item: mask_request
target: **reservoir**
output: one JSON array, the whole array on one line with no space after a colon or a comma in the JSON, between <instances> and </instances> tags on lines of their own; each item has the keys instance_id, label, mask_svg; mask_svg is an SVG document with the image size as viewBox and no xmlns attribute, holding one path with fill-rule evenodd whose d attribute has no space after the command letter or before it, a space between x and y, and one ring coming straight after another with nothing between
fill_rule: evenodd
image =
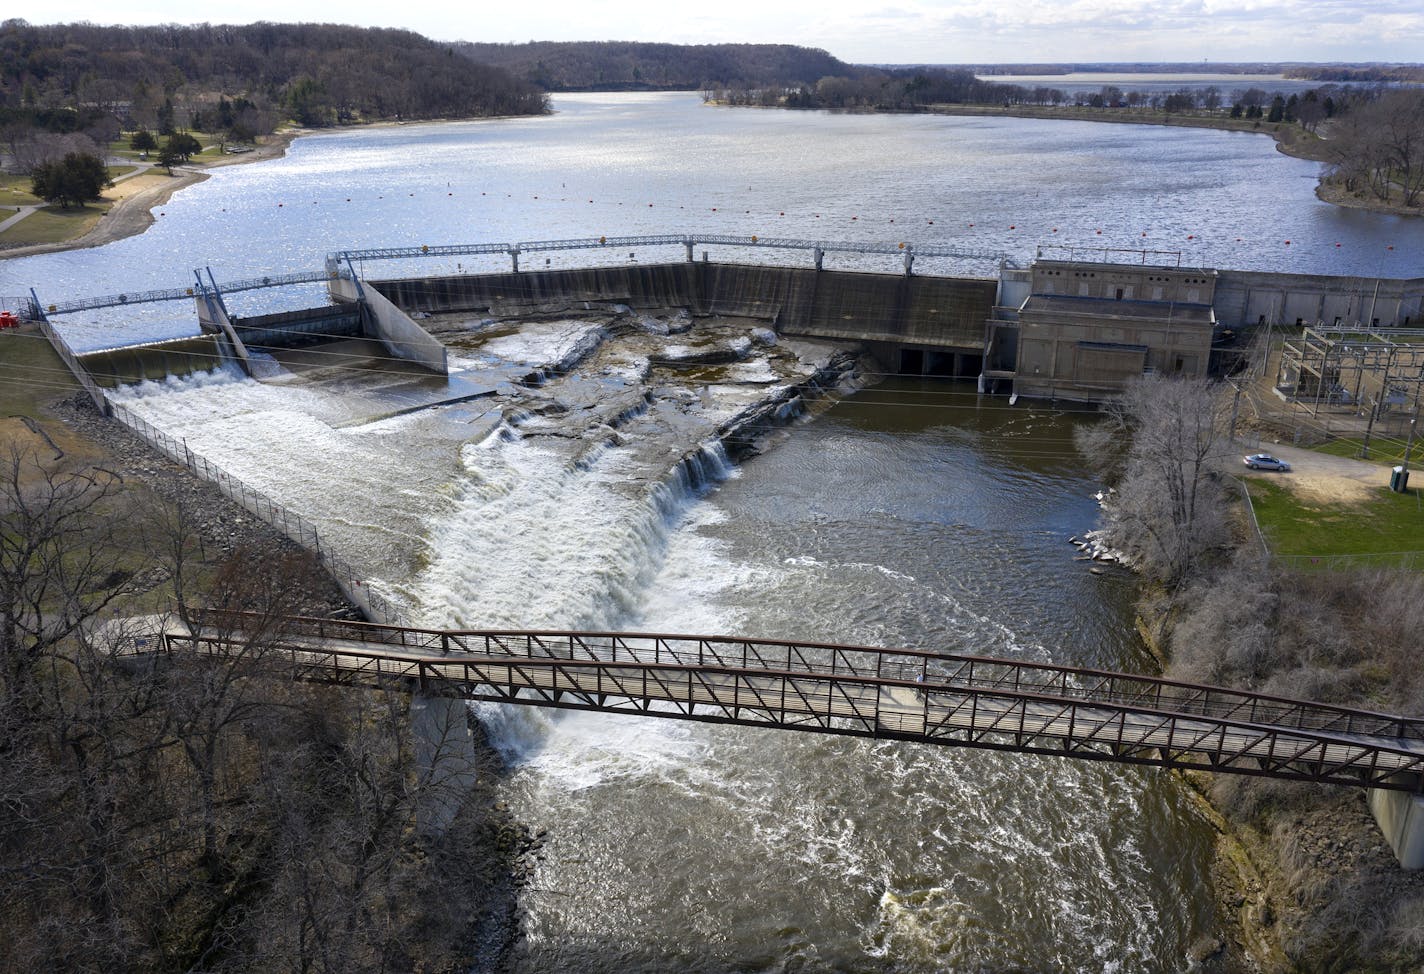
<instances>
[{"instance_id":1,"label":"reservoir","mask_svg":"<svg viewBox=\"0 0 1424 974\"><path fill-rule=\"evenodd\" d=\"M1070 440L1079 414L976 396L972 385L887 379L865 364L832 395L769 421L758 453L734 464L715 438L726 418L827 363L833 347L757 337L751 325L602 309L527 322L450 322L443 333L458 381L490 385L488 397L408 412L439 383L375 362L256 381L219 371L128 388L124 404L208 459L317 524L324 537L422 624L692 631L927 648L1130 670L1151 666L1133 626L1134 579L1122 573L1089 574L1065 540L1094 526L1097 488ZM483 707L479 713L510 769L501 789L519 819L549 835L524 895L527 936L515 964L522 971L1190 971L1193 946L1221 937L1209 887L1212 833L1174 777L1155 771L974 750L530 709ZM1030 258L1040 243L1183 249L1186 263L1359 275L1412 276L1424 231L1407 221L1335 209L1313 199L1316 165L1279 156L1266 138L1176 129L1030 121L724 110L684 94L560 96L554 118L365 129L299 139L284 160L227 169L172 199L150 232L103 248L0 262L0 292L57 297L183 285L193 266L211 265L218 280L317 268L333 249L687 231L958 244ZM173 304L146 315L59 319L82 348L192 330L191 310ZM698 343L740 349L736 363L670 370L655 360ZM415 261L390 268L389 276L467 269Z\"/></svg>"},{"instance_id":2,"label":"reservoir","mask_svg":"<svg viewBox=\"0 0 1424 974\"><path fill-rule=\"evenodd\" d=\"M566 95L555 97L553 117L366 128L316 134L296 140L283 160L223 168L169 200L148 232L105 247L0 261L0 295L24 295L34 286L42 300L186 286L195 267L210 266L218 282L319 269L326 252L349 249L687 232L948 245L1028 262L1038 247L1153 249L1184 265L1370 277L1415 277L1424 247L1424 222L1340 208L1314 198L1320 164L1282 156L1267 136L1177 128L1004 118L846 114L705 107L695 93ZM161 306L152 316L101 316L103 334L90 336L76 319L64 321L76 348L113 344L113 330L157 336L192 332L191 313ZM981 260L923 271L996 277L997 261ZM453 260L391 269L391 275L469 270ZM237 300L235 314L266 311L267 296ZM549 257L554 267L587 259L586 253ZM634 262L682 257L634 251Z\"/></svg>"}]
</instances>

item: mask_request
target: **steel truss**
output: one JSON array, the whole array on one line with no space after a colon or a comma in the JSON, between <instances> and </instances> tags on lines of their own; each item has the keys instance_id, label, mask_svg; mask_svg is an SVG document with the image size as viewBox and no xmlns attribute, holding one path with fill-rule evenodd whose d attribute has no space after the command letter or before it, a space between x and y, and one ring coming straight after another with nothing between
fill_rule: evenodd
<instances>
[{"instance_id":1,"label":"steel truss","mask_svg":"<svg viewBox=\"0 0 1424 974\"><path fill-rule=\"evenodd\" d=\"M776 249L804 250L809 252L879 254L995 260L1011 260L1006 252L974 250L944 246L922 246L907 242L873 242L865 243L728 235L635 235L576 239L367 249L335 252L328 255L328 266L346 261L403 259L540 252L610 248L660 246L682 246L690 252L700 245L712 245Z\"/></svg>"},{"instance_id":2,"label":"steel truss","mask_svg":"<svg viewBox=\"0 0 1424 974\"><path fill-rule=\"evenodd\" d=\"M871 647L680 635L522 631L449 631L294 618L279 620L226 613L207 617L195 634L179 626L162 627L155 639L131 640L117 652L142 655L160 652L225 659L253 658L251 646L264 645L259 666L286 678L363 688L393 687L458 698L894 739L1415 792L1424 791L1424 720L1150 677L1037 663ZM259 641L245 631L264 631Z\"/></svg>"},{"instance_id":3,"label":"steel truss","mask_svg":"<svg viewBox=\"0 0 1424 974\"><path fill-rule=\"evenodd\" d=\"M44 315L51 316L110 307L180 300L190 300L200 296L201 292L195 285L189 287L147 291L100 296L47 305L43 308ZM328 280L328 273L324 271L265 276L226 283L217 286L222 293L229 293L298 284L324 282Z\"/></svg>"}]
</instances>

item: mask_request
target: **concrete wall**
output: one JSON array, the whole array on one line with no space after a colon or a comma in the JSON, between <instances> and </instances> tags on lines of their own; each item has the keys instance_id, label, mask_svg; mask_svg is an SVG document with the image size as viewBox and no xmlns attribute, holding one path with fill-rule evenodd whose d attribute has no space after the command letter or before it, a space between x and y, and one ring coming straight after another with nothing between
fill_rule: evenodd
<instances>
[{"instance_id":1,"label":"concrete wall","mask_svg":"<svg viewBox=\"0 0 1424 974\"><path fill-rule=\"evenodd\" d=\"M358 288L355 282L345 279L336 279L329 284L331 296L338 300L361 302L363 321L369 336L379 339L392 356L408 361L442 375L448 375L447 353L444 345L428 333L375 287Z\"/></svg>"},{"instance_id":2,"label":"concrete wall","mask_svg":"<svg viewBox=\"0 0 1424 974\"><path fill-rule=\"evenodd\" d=\"M1369 806L1381 830L1403 867L1407 869L1424 869L1424 796L1394 791L1371 789L1368 794Z\"/></svg>"},{"instance_id":3,"label":"concrete wall","mask_svg":"<svg viewBox=\"0 0 1424 974\"><path fill-rule=\"evenodd\" d=\"M522 308L565 308L582 302L601 305L616 303L647 309L686 307L697 313L769 319L782 333L862 341L873 341L980 352L984 341L984 324L993 307L997 285L994 281L843 272L767 266L682 262L677 264L512 273L451 278L430 278L379 282L366 288L379 290L406 310L513 313Z\"/></svg>"},{"instance_id":4,"label":"concrete wall","mask_svg":"<svg viewBox=\"0 0 1424 974\"><path fill-rule=\"evenodd\" d=\"M420 788L417 810L417 828L428 834L437 834L443 831L455 817L477 779L477 758L469 725L469 710L465 700L431 696L416 691L412 696L410 711Z\"/></svg>"},{"instance_id":5,"label":"concrete wall","mask_svg":"<svg viewBox=\"0 0 1424 974\"><path fill-rule=\"evenodd\" d=\"M252 365L248 351L242 340L238 335L220 302L200 295L196 300L196 306L200 329L217 334L220 354L231 354L237 363L247 375L252 375Z\"/></svg>"},{"instance_id":6,"label":"concrete wall","mask_svg":"<svg viewBox=\"0 0 1424 974\"><path fill-rule=\"evenodd\" d=\"M1118 300L1195 304L1212 304L1218 274L1215 270L1147 265L1127 265L1090 262L1052 261L1039 259L1032 265L1032 293Z\"/></svg>"},{"instance_id":7,"label":"concrete wall","mask_svg":"<svg viewBox=\"0 0 1424 974\"><path fill-rule=\"evenodd\" d=\"M1292 326L1297 324L1335 326L1337 317L1341 326L1370 325L1377 319L1378 327L1424 326L1424 279L1417 278L1405 280L1220 270L1213 306L1219 322L1226 327L1239 328L1264 322Z\"/></svg>"},{"instance_id":8,"label":"concrete wall","mask_svg":"<svg viewBox=\"0 0 1424 974\"><path fill-rule=\"evenodd\" d=\"M245 344L251 347L287 347L307 341L320 341L336 336L362 336L362 326L360 312L350 305L306 309L233 319L233 325Z\"/></svg>"},{"instance_id":9,"label":"concrete wall","mask_svg":"<svg viewBox=\"0 0 1424 974\"><path fill-rule=\"evenodd\" d=\"M690 264L683 264L580 269L409 279L367 283L367 290L377 289L399 307L409 312L485 311L496 314L511 313L522 308L554 307L563 308L582 302L603 306L617 302L637 308L691 307L699 311Z\"/></svg>"}]
</instances>

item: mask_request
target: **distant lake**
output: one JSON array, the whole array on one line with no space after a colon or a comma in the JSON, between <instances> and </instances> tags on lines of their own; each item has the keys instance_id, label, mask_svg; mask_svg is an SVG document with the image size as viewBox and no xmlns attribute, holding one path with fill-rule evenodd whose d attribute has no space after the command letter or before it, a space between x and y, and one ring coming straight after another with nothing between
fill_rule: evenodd
<instances>
[{"instance_id":1,"label":"distant lake","mask_svg":"<svg viewBox=\"0 0 1424 974\"><path fill-rule=\"evenodd\" d=\"M1076 72L1060 75L983 75L982 80L998 83L1035 87L1056 88L1068 94L1096 92L1105 86L1115 86L1127 91L1138 91L1146 93L1172 92L1184 87L1197 90L1213 86L1220 89L1224 97L1229 98L1235 91L1256 88L1273 95L1279 93L1285 96L1324 86L1327 82L1287 78L1280 74L1258 74L1174 73L1168 74L1146 73L1107 73ZM1360 83L1336 83L1345 86L1360 86Z\"/></svg>"}]
</instances>

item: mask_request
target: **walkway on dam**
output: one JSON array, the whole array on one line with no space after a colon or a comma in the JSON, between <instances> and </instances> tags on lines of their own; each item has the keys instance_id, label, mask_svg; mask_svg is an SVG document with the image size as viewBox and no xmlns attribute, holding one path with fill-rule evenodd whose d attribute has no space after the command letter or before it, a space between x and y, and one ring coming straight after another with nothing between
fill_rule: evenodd
<instances>
[{"instance_id":1,"label":"walkway on dam","mask_svg":"<svg viewBox=\"0 0 1424 974\"><path fill-rule=\"evenodd\" d=\"M436 696L875 737L1415 792L1424 791L1424 721L1164 679L1038 663L893 649L702 636L528 631L445 631L304 618L277 619L231 613L204 616L195 633L174 618L147 617L114 623L117 656L196 655L258 667L258 671L285 678L364 688L393 688Z\"/></svg>"}]
</instances>

